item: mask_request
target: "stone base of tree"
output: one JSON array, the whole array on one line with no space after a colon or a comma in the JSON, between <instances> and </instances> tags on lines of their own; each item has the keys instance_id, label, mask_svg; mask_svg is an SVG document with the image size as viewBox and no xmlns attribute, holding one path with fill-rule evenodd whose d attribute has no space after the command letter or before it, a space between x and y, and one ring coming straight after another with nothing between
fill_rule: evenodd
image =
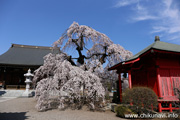
<instances>
[{"instance_id":1,"label":"stone base of tree","mask_svg":"<svg viewBox=\"0 0 180 120\"><path fill-rule=\"evenodd\" d=\"M116 109L117 104L113 103L111 105L111 111L115 112L115 107Z\"/></svg>"},{"instance_id":2,"label":"stone base of tree","mask_svg":"<svg viewBox=\"0 0 180 120\"><path fill-rule=\"evenodd\" d=\"M106 107L103 109L108 110L110 110L114 112L115 112L115 107L118 105L114 103L107 103Z\"/></svg>"}]
</instances>

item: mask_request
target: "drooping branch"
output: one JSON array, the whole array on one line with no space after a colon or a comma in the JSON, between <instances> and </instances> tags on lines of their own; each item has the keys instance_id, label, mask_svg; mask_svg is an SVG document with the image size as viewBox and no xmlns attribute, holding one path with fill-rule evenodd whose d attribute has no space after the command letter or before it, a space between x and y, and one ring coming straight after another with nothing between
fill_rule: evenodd
<instances>
[{"instance_id":1,"label":"drooping branch","mask_svg":"<svg viewBox=\"0 0 180 120\"><path fill-rule=\"evenodd\" d=\"M57 107L62 110L68 107L70 107L76 109L82 108L83 105L87 104L89 107L89 109L97 109L101 108L100 104L102 105L104 100L105 92L105 90L101 82L100 78L89 71L86 71L76 66L72 66L69 62L63 59L63 55L57 55L59 54L54 55L50 54L45 57L45 63L37 70L36 71L35 78L37 79L42 75L50 73L48 72L53 72L53 76L50 76L45 78L41 78L41 80L37 83L36 92L35 96L37 100L37 104L36 107L39 111L43 111L48 109L57 108ZM51 63L53 60L53 65L52 63L51 67L46 65ZM89 105L93 105L94 107L93 108ZM53 67L55 69L50 69ZM48 70L47 72L43 70ZM98 105L96 104L99 103Z\"/></svg>"},{"instance_id":2,"label":"drooping branch","mask_svg":"<svg viewBox=\"0 0 180 120\"><path fill-rule=\"evenodd\" d=\"M97 45L100 45L102 48L103 53L101 52L90 53L90 51L87 51L91 54L87 57L85 58L88 59L89 59L93 57L94 56L102 56L99 58L99 62L100 60L101 64L104 64L106 61L105 60L108 55L109 57L109 54L107 54L107 50L108 46L104 46L100 44Z\"/></svg>"},{"instance_id":3,"label":"drooping branch","mask_svg":"<svg viewBox=\"0 0 180 120\"><path fill-rule=\"evenodd\" d=\"M102 56L99 61L101 62L101 64L105 63L105 59L108 55L107 54L107 46L104 46L104 54Z\"/></svg>"},{"instance_id":4,"label":"drooping branch","mask_svg":"<svg viewBox=\"0 0 180 120\"><path fill-rule=\"evenodd\" d=\"M80 41L80 50L83 50L84 42L82 33L81 32Z\"/></svg>"},{"instance_id":5,"label":"drooping branch","mask_svg":"<svg viewBox=\"0 0 180 120\"><path fill-rule=\"evenodd\" d=\"M79 23L73 22L73 23L66 31L60 39L53 44L55 44L54 46L60 45L61 47L62 45L62 50L65 50L66 48L73 47L75 46L77 51L78 51L79 56L78 57L77 62L81 63L79 64L84 64L84 60L88 58L87 57L81 53L85 49L89 51L85 46L85 42L87 45L87 42L93 43L93 45L99 43L105 46L105 45L109 45L113 43L105 34L99 32L92 28L88 26L82 25L77 24ZM63 47L62 44L66 39L67 41ZM100 51L99 53L101 53ZM94 56L93 54L92 56ZM105 55L104 56L105 58Z\"/></svg>"},{"instance_id":6,"label":"drooping branch","mask_svg":"<svg viewBox=\"0 0 180 120\"><path fill-rule=\"evenodd\" d=\"M95 54L90 54L92 55L84 58L86 59L90 59L94 56L97 56L104 55L104 53L93 53Z\"/></svg>"}]
</instances>

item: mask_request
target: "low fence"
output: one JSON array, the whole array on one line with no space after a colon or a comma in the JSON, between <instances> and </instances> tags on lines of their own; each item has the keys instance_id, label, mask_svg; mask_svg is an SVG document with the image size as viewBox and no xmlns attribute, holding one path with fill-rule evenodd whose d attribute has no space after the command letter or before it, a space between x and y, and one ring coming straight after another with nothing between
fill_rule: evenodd
<instances>
[{"instance_id":1,"label":"low fence","mask_svg":"<svg viewBox=\"0 0 180 120\"><path fill-rule=\"evenodd\" d=\"M0 90L1 88L10 89L26 89L26 85L7 85L3 84L6 83L4 81L0 81Z\"/></svg>"},{"instance_id":2,"label":"low fence","mask_svg":"<svg viewBox=\"0 0 180 120\"><path fill-rule=\"evenodd\" d=\"M26 89L26 86L25 85L6 85L6 89L24 89L22 90Z\"/></svg>"}]
</instances>

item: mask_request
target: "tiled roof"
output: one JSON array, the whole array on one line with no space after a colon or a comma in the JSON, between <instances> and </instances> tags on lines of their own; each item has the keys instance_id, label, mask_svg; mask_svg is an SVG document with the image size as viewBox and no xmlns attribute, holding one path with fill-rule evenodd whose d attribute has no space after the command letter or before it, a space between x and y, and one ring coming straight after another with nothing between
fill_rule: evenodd
<instances>
[{"instance_id":1,"label":"tiled roof","mask_svg":"<svg viewBox=\"0 0 180 120\"><path fill-rule=\"evenodd\" d=\"M169 43L160 41L158 41L160 40L156 41L152 44L147 47L133 56L128 59L113 66L108 69L110 70L117 69L115 68L124 63L134 62L132 61L139 61L136 59L139 59L139 57L148 51L152 49L163 51L173 52L176 53L180 53L180 45L174 44Z\"/></svg>"},{"instance_id":2,"label":"tiled roof","mask_svg":"<svg viewBox=\"0 0 180 120\"><path fill-rule=\"evenodd\" d=\"M52 53L54 51L52 47L37 46L23 45L16 44L12 44L11 48L6 52L4 54L0 55L0 64L2 64L7 65L5 64L12 65L27 65L38 66L42 65L44 61L43 58L43 57L49 53ZM57 54L57 49L56 52Z\"/></svg>"},{"instance_id":3,"label":"tiled roof","mask_svg":"<svg viewBox=\"0 0 180 120\"><path fill-rule=\"evenodd\" d=\"M160 41L155 41L155 42L144 49L133 56L131 57L127 60L125 61L130 61L135 59L139 57L143 54L151 49L162 50L163 51L176 52L180 52L180 45L174 44L169 43Z\"/></svg>"}]
</instances>

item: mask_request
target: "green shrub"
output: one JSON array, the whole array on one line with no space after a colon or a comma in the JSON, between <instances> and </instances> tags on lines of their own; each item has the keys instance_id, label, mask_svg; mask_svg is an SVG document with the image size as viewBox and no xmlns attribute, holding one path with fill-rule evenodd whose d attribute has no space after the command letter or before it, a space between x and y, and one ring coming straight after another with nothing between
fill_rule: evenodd
<instances>
[{"instance_id":1,"label":"green shrub","mask_svg":"<svg viewBox=\"0 0 180 120\"><path fill-rule=\"evenodd\" d=\"M128 107L124 106L118 106L115 108L116 116L124 118L125 116L125 114L132 114L131 108L130 110Z\"/></svg>"},{"instance_id":2,"label":"green shrub","mask_svg":"<svg viewBox=\"0 0 180 120\"><path fill-rule=\"evenodd\" d=\"M134 87L134 88L126 90L124 94L123 95L123 103L128 104L132 103L134 105L131 107L133 110L133 112L138 113L139 113L139 114L143 112L144 113L149 112L146 110L150 110L153 108L151 107L156 108L158 104L157 100L157 96L153 90L149 88L145 87Z\"/></svg>"}]
</instances>

